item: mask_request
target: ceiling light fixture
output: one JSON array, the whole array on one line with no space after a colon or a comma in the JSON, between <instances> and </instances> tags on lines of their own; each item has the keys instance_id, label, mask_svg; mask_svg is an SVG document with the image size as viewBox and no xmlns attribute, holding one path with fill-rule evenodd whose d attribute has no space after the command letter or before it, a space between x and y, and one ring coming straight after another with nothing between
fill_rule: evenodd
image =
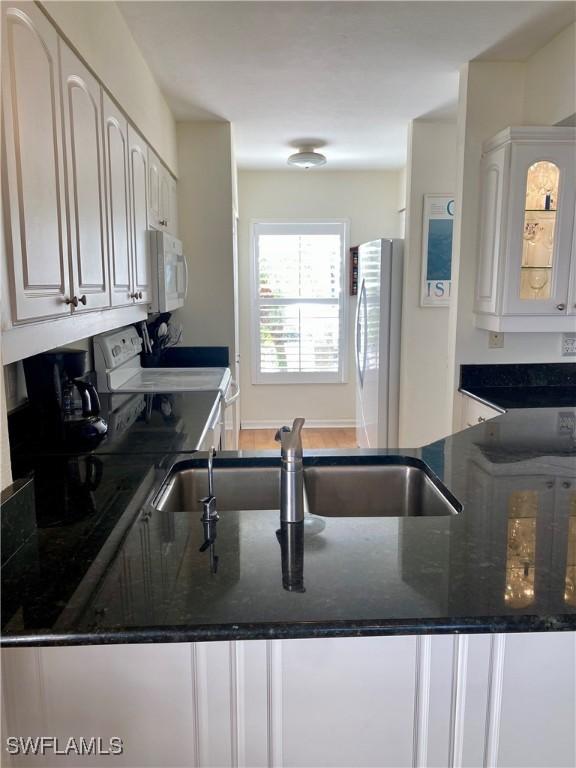
<instances>
[{"instance_id":1,"label":"ceiling light fixture","mask_svg":"<svg viewBox=\"0 0 576 768\"><path fill-rule=\"evenodd\" d=\"M293 154L288 158L287 163L300 168L308 169L312 167L318 167L326 164L327 160L324 155L315 151L313 147L307 146L299 147L299 152Z\"/></svg>"}]
</instances>

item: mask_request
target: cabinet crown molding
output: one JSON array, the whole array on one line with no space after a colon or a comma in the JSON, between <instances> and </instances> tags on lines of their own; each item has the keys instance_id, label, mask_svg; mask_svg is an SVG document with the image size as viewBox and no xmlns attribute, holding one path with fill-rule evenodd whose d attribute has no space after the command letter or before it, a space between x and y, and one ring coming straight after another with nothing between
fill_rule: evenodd
<instances>
[{"instance_id":1,"label":"cabinet crown molding","mask_svg":"<svg viewBox=\"0 0 576 768\"><path fill-rule=\"evenodd\" d=\"M571 143L576 141L576 127L544 126L518 126L514 127L509 127L502 130L482 144L482 152L485 153L489 152L513 141L523 143L540 142Z\"/></svg>"}]
</instances>

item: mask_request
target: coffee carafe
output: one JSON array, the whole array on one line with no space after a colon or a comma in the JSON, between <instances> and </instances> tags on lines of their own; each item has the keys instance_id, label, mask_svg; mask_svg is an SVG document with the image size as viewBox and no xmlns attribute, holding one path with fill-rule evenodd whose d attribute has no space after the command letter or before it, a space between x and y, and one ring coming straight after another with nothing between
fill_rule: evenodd
<instances>
[{"instance_id":1,"label":"coffee carafe","mask_svg":"<svg viewBox=\"0 0 576 768\"><path fill-rule=\"evenodd\" d=\"M80 447L90 447L94 444L98 444L107 432L107 423L100 415L100 400L93 384L80 379L65 382L63 394L63 406L62 410L64 439L67 444ZM78 409L75 405L74 389L80 392L82 406Z\"/></svg>"},{"instance_id":2,"label":"coffee carafe","mask_svg":"<svg viewBox=\"0 0 576 768\"><path fill-rule=\"evenodd\" d=\"M35 414L42 437L75 450L88 450L97 446L107 432L107 424L100 415L100 403L95 387L86 377L86 351L68 348L60 348L28 358L23 361L29 402ZM80 395L80 406L77 405L76 392Z\"/></svg>"}]
</instances>

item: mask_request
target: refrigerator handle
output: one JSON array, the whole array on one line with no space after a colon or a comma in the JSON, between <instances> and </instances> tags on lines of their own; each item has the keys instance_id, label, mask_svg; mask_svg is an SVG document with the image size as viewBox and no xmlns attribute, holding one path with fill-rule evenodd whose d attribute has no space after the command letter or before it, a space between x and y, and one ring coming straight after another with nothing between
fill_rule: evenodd
<instances>
[{"instance_id":1,"label":"refrigerator handle","mask_svg":"<svg viewBox=\"0 0 576 768\"><path fill-rule=\"evenodd\" d=\"M361 308L366 297L365 279L363 279L361 285L360 292L359 290L356 312L355 353L356 351L356 367L361 386L363 386L366 351L364 344L364 352L362 366L360 362L360 336L361 332L360 317Z\"/></svg>"}]
</instances>

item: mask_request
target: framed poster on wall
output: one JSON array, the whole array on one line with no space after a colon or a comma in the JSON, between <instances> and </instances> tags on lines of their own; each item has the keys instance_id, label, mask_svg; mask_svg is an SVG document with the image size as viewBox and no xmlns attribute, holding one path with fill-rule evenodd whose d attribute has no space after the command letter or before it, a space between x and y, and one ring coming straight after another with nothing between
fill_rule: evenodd
<instances>
[{"instance_id":1,"label":"framed poster on wall","mask_svg":"<svg viewBox=\"0 0 576 768\"><path fill-rule=\"evenodd\" d=\"M444 307L449 306L451 294L452 279L452 251L454 208L454 196L442 194L430 194L424 196L423 216L421 302L421 307Z\"/></svg>"}]
</instances>

